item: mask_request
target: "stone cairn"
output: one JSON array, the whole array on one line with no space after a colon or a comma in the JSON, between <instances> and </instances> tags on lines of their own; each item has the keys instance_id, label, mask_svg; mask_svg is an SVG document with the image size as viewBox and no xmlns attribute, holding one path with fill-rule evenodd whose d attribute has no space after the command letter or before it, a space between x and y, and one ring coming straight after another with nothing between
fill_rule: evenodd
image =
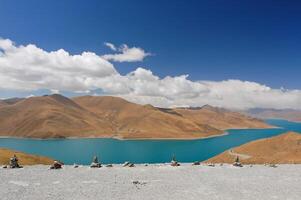
<instances>
[{"instance_id":1,"label":"stone cairn","mask_svg":"<svg viewBox=\"0 0 301 200\"><path fill-rule=\"evenodd\" d=\"M173 154L171 162L171 166L180 166L180 165L176 160L175 154L174 156Z\"/></svg>"},{"instance_id":2,"label":"stone cairn","mask_svg":"<svg viewBox=\"0 0 301 200\"><path fill-rule=\"evenodd\" d=\"M242 167L242 165L239 160L239 157L237 156L234 163L233 162L233 166L240 167Z\"/></svg>"},{"instance_id":3,"label":"stone cairn","mask_svg":"<svg viewBox=\"0 0 301 200\"><path fill-rule=\"evenodd\" d=\"M11 158L10 159L9 167L12 168L22 168L18 163L18 159L16 155L15 155Z\"/></svg>"},{"instance_id":4,"label":"stone cairn","mask_svg":"<svg viewBox=\"0 0 301 200\"><path fill-rule=\"evenodd\" d=\"M90 166L92 168L98 168L102 167L100 162L98 160L97 156L94 156L92 162Z\"/></svg>"},{"instance_id":5,"label":"stone cairn","mask_svg":"<svg viewBox=\"0 0 301 200\"><path fill-rule=\"evenodd\" d=\"M63 163L60 162L55 160L54 162L50 167L50 169L61 169L63 164Z\"/></svg>"}]
</instances>

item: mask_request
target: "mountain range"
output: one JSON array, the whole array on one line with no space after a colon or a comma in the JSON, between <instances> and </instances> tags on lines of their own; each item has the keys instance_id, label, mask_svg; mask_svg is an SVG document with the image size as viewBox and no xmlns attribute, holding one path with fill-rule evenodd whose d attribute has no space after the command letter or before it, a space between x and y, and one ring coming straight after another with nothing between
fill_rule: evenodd
<instances>
[{"instance_id":1,"label":"mountain range","mask_svg":"<svg viewBox=\"0 0 301 200\"><path fill-rule=\"evenodd\" d=\"M300 122L301 122L301 110L289 109L267 109L259 108L255 108L254 109L250 109L244 113L246 114L257 118L266 119L284 119L289 121Z\"/></svg>"},{"instance_id":2,"label":"mountain range","mask_svg":"<svg viewBox=\"0 0 301 200\"><path fill-rule=\"evenodd\" d=\"M241 128L270 128L272 127L261 120L238 113L220 108L216 108L208 105L198 108L158 108L151 105L141 105L130 102L118 97L106 96L86 96L76 97L71 99L58 94L33 97L21 99L18 98L0 101L0 136L17 137L44 138L68 138L72 137L87 138L104 138L104 137L124 139L193 139L221 135L226 129Z\"/></svg>"}]
</instances>

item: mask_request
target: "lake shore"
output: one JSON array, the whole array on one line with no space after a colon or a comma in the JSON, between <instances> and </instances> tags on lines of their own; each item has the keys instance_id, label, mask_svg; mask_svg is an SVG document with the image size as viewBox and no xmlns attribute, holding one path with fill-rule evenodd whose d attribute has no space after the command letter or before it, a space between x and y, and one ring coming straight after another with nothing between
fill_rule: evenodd
<instances>
[{"instance_id":1,"label":"lake shore","mask_svg":"<svg viewBox=\"0 0 301 200\"><path fill-rule=\"evenodd\" d=\"M112 136L94 137L95 136L87 137L67 137L51 138L53 137L48 138L44 138L28 137L22 137L10 136L6 136L4 135L0 136L0 140L1 138L5 139L9 138L18 139L24 139L43 140L51 140L70 139L114 139L123 141L130 140L138 140L136 141L143 140L188 140L195 140L212 138L217 137L225 136L229 134L227 129L225 129L223 133L219 134L211 135L202 137L198 137L182 138L183 137L177 138L171 138L173 137L167 138L159 138L155 137L151 138L143 138L145 137L138 138L125 138L117 136ZM266 128L241 128L232 128L228 130L260 130L277 129L281 129L281 127L273 126L274 127Z\"/></svg>"},{"instance_id":2,"label":"lake shore","mask_svg":"<svg viewBox=\"0 0 301 200\"><path fill-rule=\"evenodd\" d=\"M22 169L0 169L0 195L2 200L21 199L25 200L56 199L97 199L101 197L101 199L178 199L219 199L230 200L239 198L248 200L255 199L288 199L297 200L301 195L300 177L301 171L301 165L280 165L276 168L272 168L264 165L249 165L239 168L229 165L210 167L202 164L199 166L191 166L191 164L184 164L179 167L172 167L166 164L154 164L146 166L141 165L131 168L126 168L119 165L115 165L111 168L105 167L98 169L94 169L84 166L77 168L70 166L65 166L60 170L48 170L48 167L39 165L35 166L26 167Z\"/></svg>"}]
</instances>

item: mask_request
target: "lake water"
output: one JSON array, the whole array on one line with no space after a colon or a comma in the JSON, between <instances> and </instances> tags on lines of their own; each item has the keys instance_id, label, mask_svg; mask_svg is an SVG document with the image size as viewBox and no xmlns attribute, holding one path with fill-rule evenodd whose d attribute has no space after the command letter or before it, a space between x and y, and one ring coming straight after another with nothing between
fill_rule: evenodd
<instances>
[{"instance_id":1,"label":"lake water","mask_svg":"<svg viewBox=\"0 0 301 200\"><path fill-rule=\"evenodd\" d=\"M0 138L0 147L9 148L29 153L51 157L62 161L66 164L71 164L76 163L85 165L90 164L93 155L98 155L102 163L122 163L126 161L137 163L160 163L169 162L174 153L178 161L183 162L203 161L228 149L257 139L271 137L289 131L295 131L301 133L301 123L295 123L282 120L267 120L268 123L282 128L256 130L252 129L242 130L228 130L228 135L217 137L204 139L192 140L130 140L123 141L114 139L54 139L46 140L24 139Z\"/></svg>"}]
</instances>

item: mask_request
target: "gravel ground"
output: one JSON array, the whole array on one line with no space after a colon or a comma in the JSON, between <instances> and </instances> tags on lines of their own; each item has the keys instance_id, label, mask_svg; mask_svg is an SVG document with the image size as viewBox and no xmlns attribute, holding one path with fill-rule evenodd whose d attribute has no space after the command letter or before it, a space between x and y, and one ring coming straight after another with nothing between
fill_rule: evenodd
<instances>
[{"instance_id":1,"label":"gravel ground","mask_svg":"<svg viewBox=\"0 0 301 200\"><path fill-rule=\"evenodd\" d=\"M54 199L68 199L72 200L85 199L129 199L133 200L162 199L219 199L223 200L242 199L265 199L269 200L276 199L280 199L301 200L301 165L280 165L276 168L259 165L237 168L230 165L211 167L203 165L197 166L193 166L186 164L179 167L174 167L163 165L151 165L147 166L139 165L133 168L127 168L117 165L112 168L105 167L98 169L91 169L86 166L77 168L70 166L66 166L60 170L50 170L45 166L34 166L21 169L0 169L0 200L17 200L26 199L31 200Z\"/></svg>"}]
</instances>

